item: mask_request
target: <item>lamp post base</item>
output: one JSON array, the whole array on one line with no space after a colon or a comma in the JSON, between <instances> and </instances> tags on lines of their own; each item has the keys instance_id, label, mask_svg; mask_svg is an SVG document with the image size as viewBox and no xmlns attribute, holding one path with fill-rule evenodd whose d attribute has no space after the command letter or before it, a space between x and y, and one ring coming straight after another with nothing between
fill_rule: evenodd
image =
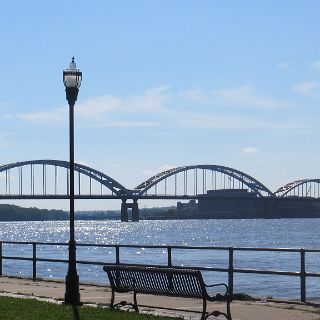
<instances>
[{"instance_id":1,"label":"lamp post base","mask_svg":"<svg viewBox=\"0 0 320 320\"><path fill-rule=\"evenodd\" d=\"M80 301L79 282L79 277L76 271L73 272L68 272L67 276L66 277L66 287L65 298L64 303L70 305L80 306L84 304Z\"/></svg>"}]
</instances>

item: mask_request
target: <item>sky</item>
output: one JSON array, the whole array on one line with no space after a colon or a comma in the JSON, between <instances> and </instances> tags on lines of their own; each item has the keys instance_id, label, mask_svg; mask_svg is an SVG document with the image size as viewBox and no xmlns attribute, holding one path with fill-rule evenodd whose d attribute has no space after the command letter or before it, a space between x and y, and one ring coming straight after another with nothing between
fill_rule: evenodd
<instances>
[{"instance_id":1,"label":"sky","mask_svg":"<svg viewBox=\"0 0 320 320\"><path fill-rule=\"evenodd\" d=\"M51 159L68 160L68 108L62 80L62 70L67 68L74 54L78 68L83 72L83 80L75 110L75 160L105 173L130 189L154 174L170 167L199 164L212 164L228 166L249 174L274 191L285 183L304 178L319 178L320 160L320 24L320 2L316 0L259 0L220 1L216 0L156 0L26 1L1 1L0 26L1 52L0 73L0 164L37 159ZM77 204L77 209L120 209L120 202L104 201L82 201ZM67 208L67 201L54 202L46 200L35 204L40 207ZM31 206L35 203L20 201L13 203Z\"/></svg>"}]
</instances>

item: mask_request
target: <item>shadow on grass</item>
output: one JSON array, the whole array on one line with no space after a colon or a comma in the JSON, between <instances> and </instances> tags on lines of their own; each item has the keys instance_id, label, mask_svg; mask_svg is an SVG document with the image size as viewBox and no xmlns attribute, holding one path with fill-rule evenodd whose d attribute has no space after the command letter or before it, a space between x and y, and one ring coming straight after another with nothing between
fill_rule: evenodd
<instances>
[{"instance_id":1,"label":"shadow on grass","mask_svg":"<svg viewBox=\"0 0 320 320\"><path fill-rule=\"evenodd\" d=\"M73 312L73 316L74 320L80 320L79 310L78 306L72 306Z\"/></svg>"}]
</instances>

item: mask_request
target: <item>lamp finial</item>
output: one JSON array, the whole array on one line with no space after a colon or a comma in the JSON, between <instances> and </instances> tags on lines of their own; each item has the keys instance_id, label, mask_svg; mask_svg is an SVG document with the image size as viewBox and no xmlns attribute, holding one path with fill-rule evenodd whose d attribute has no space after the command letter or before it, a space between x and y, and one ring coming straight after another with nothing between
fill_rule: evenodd
<instances>
[{"instance_id":1,"label":"lamp finial","mask_svg":"<svg viewBox=\"0 0 320 320\"><path fill-rule=\"evenodd\" d=\"M72 60L69 67L71 70L75 70L76 68L76 64L74 60L75 60L74 56L73 55Z\"/></svg>"}]
</instances>

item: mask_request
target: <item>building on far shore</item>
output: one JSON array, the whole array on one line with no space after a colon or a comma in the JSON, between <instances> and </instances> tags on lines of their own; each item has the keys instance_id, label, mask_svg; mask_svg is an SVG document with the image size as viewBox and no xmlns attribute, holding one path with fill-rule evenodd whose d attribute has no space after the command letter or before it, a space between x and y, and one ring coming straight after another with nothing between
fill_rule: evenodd
<instances>
[{"instance_id":1,"label":"building on far shore","mask_svg":"<svg viewBox=\"0 0 320 320\"><path fill-rule=\"evenodd\" d=\"M197 205L196 200L190 200L190 201L186 203L178 202L177 205L177 212L197 212L198 210L198 203Z\"/></svg>"},{"instance_id":2,"label":"building on far shore","mask_svg":"<svg viewBox=\"0 0 320 320\"><path fill-rule=\"evenodd\" d=\"M275 218L320 218L320 199L309 197L260 197L255 193L245 189L232 189L228 190L209 190L206 194L198 195L198 204L194 199L187 203L177 202L177 218L200 218L227 219L266 218L270 219Z\"/></svg>"}]
</instances>

